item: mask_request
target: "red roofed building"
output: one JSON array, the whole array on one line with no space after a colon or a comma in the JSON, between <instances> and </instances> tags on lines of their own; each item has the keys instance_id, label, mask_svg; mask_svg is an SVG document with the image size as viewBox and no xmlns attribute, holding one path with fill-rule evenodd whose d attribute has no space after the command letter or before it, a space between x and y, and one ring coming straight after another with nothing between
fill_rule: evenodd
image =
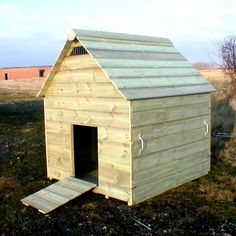
<instances>
[{"instance_id":1,"label":"red roofed building","mask_svg":"<svg viewBox=\"0 0 236 236\"><path fill-rule=\"evenodd\" d=\"M16 67L4 68L0 68L0 80L11 80L24 79L28 79L40 77L47 77L51 69L51 66L32 66L28 67Z\"/></svg>"}]
</instances>

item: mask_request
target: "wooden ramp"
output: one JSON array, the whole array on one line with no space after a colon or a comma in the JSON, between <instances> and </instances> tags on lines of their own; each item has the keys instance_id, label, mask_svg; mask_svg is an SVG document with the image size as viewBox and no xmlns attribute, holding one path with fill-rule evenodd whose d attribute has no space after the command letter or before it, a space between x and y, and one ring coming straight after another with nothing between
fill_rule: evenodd
<instances>
[{"instance_id":1,"label":"wooden ramp","mask_svg":"<svg viewBox=\"0 0 236 236\"><path fill-rule=\"evenodd\" d=\"M63 205L71 200L96 187L96 184L72 177L68 177L55 183L41 190L22 199L21 198L22 203L28 206L31 206L37 209L41 212L45 214L50 212L55 209Z\"/></svg>"}]
</instances>

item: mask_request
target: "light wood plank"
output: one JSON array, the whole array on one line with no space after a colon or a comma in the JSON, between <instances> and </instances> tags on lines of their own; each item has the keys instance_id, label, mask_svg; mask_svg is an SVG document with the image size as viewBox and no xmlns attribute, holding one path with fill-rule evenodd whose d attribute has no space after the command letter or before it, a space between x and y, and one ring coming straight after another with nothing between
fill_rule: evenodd
<instances>
[{"instance_id":1,"label":"light wood plank","mask_svg":"<svg viewBox=\"0 0 236 236\"><path fill-rule=\"evenodd\" d=\"M155 78L160 81L160 84L164 79L168 81L168 80L172 79L168 77L181 77L174 80L173 82L177 83L178 86L178 80L184 79L185 76L189 76L190 78L189 80L193 79L193 82L195 78L191 76L197 76L197 80L201 80L206 81L200 75L200 73L192 68L172 68L174 69L168 68L117 68L106 68L106 72L109 76L109 77L113 79L118 78L123 78L129 82L135 79L136 78ZM171 84L174 85L176 84Z\"/></svg>"},{"instance_id":2,"label":"light wood plank","mask_svg":"<svg viewBox=\"0 0 236 236\"><path fill-rule=\"evenodd\" d=\"M128 193L125 193L125 194L118 191L118 192L113 190L113 188L109 188L105 187L105 189L103 189L99 187L99 186L92 190L92 191L97 194L102 194L102 195L117 199L123 201L127 202L128 200L129 202L130 196L130 192L132 191L128 190Z\"/></svg>"},{"instance_id":3,"label":"light wood plank","mask_svg":"<svg viewBox=\"0 0 236 236\"><path fill-rule=\"evenodd\" d=\"M48 155L48 164L49 166L59 168L63 170L68 171L70 168L70 160L69 156L64 156L56 155L52 153L49 152Z\"/></svg>"},{"instance_id":4,"label":"light wood plank","mask_svg":"<svg viewBox=\"0 0 236 236\"><path fill-rule=\"evenodd\" d=\"M73 177L69 177L65 179L64 180L64 181L57 184L61 185L59 184L66 186L70 188L74 188L76 191L80 191L80 189L83 190L84 188L91 187L95 187L96 185L96 184L80 179Z\"/></svg>"},{"instance_id":5,"label":"light wood plank","mask_svg":"<svg viewBox=\"0 0 236 236\"><path fill-rule=\"evenodd\" d=\"M110 42L104 42L98 41L100 42L92 41L86 41L85 46L86 44L86 48L90 51L91 49L98 50L104 50L121 51L140 52L144 52L169 53L178 53L178 51L173 47L168 46L150 45L145 45L129 44Z\"/></svg>"},{"instance_id":6,"label":"light wood plank","mask_svg":"<svg viewBox=\"0 0 236 236\"><path fill-rule=\"evenodd\" d=\"M112 127L123 128L127 128L128 123L129 119L129 115L127 114L117 113L115 114L103 112L86 111L82 111L68 110L62 109L58 111L57 109L47 109L46 120L53 121L63 121L74 124L81 124L91 126L97 126L95 127L101 126Z\"/></svg>"},{"instance_id":7,"label":"light wood plank","mask_svg":"<svg viewBox=\"0 0 236 236\"><path fill-rule=\"evenodd\" d=\"M123 166L122 166L111 164L104 162L100 162L99 165L99 180L102 181L106 182L110 184L116 184L116 185L129 188L130 184L130 176L129 169L125 167L124 169Z\"/></svg>"},{"instance_id":8,"label":"light wood plank","mask_svg":"<svg viewBox=\"0 0 236 236\"><path fill-rule=\"evenodd\" d=\"M148 185L141 186L138 188L134 189L134 201L137 202L145 200L149 198L157 195L165 191L174 187L175 187L176 179L176 177L179 175L177 174L173 175L171 175L164 178L156 182L151 183Z\"/></svg>"},{"instance_id":9,"label":"light wood plank","mask_svg":"<svg viewBox=\"0 0 236 236\"><path fill-rule=\"evenodd\" d=\"M78 185L76 190L76 188L72 189L68 184L61 183L57 183L57 185L53 186L52 185L48 187L48 190L52 191L57 194L63 194L64 197L70 199L74 198L76 196L82 192L78 190L79 188L79 187ZM62 181L61 179L60 181Z\"/></svg>"},{"instance_id":10,"label":"light wood plank","mask_svg":"<svg viewBox=\"0 0 236 236\"><path fill-rule=\"evenodd\" d=\"M120 165L126 166L126 167L130 168L131 163L130 156L130 151L129 154L124 155L119 153L112 154L112 155L108 153L104 153L100 151L99 152L99 162L103 162L104 161L108 163L114 163Z\"/></svg>"},{"instance_id":11,"label":"light wood plank","mask_svg":"<svg viewBox=\"0 0 236 236\"><path fill-rule=\"evenodd\" d=\"M47 143L48 153L53 154L59 156L69 156L70 152L69 148L70 148L69 144L59 145L56 144L58 143L51 144L53 143Z\"/></svg>"},{"instance_id":12,"label":"light wood plank","mask_svg":"<svg viewBox=\"0 0 236 236\"><path fill-rule=\"evenodd\" d=\"M70 181L68 183L68 181L66 182L58 183L58 184L54 186L50 186L49 188L50 190L55 192L56 193L62 193L70 199L75 197L87 191L87 189L91 189L91 188L95 187L95 184L91 183L89 185L85 184L78 183L74 183ZM68 178L70 178L69 176Z\"/></svg>"},{"instance_id":13,"label":"light wood plank","mask_svg":"<svg viewBox=\"0 0 236 236\"><path fill-rule=\"evenodd\" d=\"M131 112L146 111L150 110L165 109L171 107L175 107L189 105L193 104L210 103L210 95L208 94L194 94L196 95L177 96L173 97L157 98L153 99L137 100L131 101Z\"/></svg>"},{"instance_id":14,"label":"light wood plank","mask_svg":"<svg viewBox=\"0 0 236 236\"><path fill-rule=\"evenodd\" d=\"M161 42L145 41L127 40L123 39L111 38L107 39L98 37L93 37L83 36L79 35L81 36L77 37L83 45L86 45L87 42L104 42L117 43L121 44L138 45L157 46L172 47L173 47L173 45L170 41L168 42Z\"/></svg>"},{"instance_id":15,"label":"light wood plank","mask_svg":"<svg viewBox=\"0 0 236 236\"><path fill-rule=\"evenodd\" d=\"M201 104L196 104L183 106L172 108L160 109L144 112L134 113L136 114L131 116L131 124L136 127L143 126L149 126L155 124L172 121L177 120L185 119L193 117L203 116L209 114L209 112L210 108L209 103L203 103Z\"/></svg>"},{"instance_id":16,"label":"light wood plank","mask_svg":"<svg viewBox=\"0 0 236 236\"><path fill-rule=\"evenodd\" d=\"M180 159L187 157L206 150L210 144L209 140L201 140L193 143L189 143L178 147L174 147L170 149L162 151L157 151L157 152L140 158L140 157L134 159L133 164L133 170L134 174L137 173L147 170L148 170L154 166L161 166L174 161ZM210 153L208 149L208 151L208 156Z\"/></svg>"},{"instance_id":17,"label":"light wood plank","mask_svg":"<svg viewBox=\"0 0 236 236\"><path fill-rule=\"evenodd\" d=\"M130 169L128 165L125 165L121 163L118 163L111 158L110 160L104 160L103 158L99 164L99 168L107 169L109 173L109 168L112 171L125 172L123 173L130 174Z\"/></svg>"},{"instance_id":18,"label":"light wood plank","mask_svg":"<svg viewBox=\"0 0 236 236\"><path fill-rule=\"evenodd\" d=\"M80 69L84 69L99 68L99 67L96 61L89 55L75 55L71 56L68 56L64 58L64 60L61 65L59 69L60 70L69 70Z\"/></svg>"},{"instance_id":19,"label":"light wood plank","mask_svg":"<svg viewBox=\"0 0 236 236\"><path fill-rule=\"evenodd\" d=\"M47 132L52 132L60 134L66 134L68 133L69 125L69 124L65 122L51 121L46 120L45 123L45 128L46 132L49 131ZM47 108L46 102L47 100L46 98L44 102L45 108L46 110Z\"/></svg>"},{"instance_id":20,"label":"light wood plank","mask_svg":"<svg viewBox=\"0 0 236 236\"><path fill-rule=\"evenodd\" d=\"M184 132L162 137L156 139L152 139L145 142L145 147L143 150L141 155L143 156L160 151L169 149L190 143L196 142L201 140L205 140L205 142L208 138L204 135L205 131L205 128L195 129L197 130L186 131ZM141 147L140 142L137 142L132 144L132 153L133 157L136 157L140 156L139 151Z\"/></svg>"},{"instance_id":21,"label":"light wood plank","mask_svg":"<svg viewBox=\"0 0 236 236\"><path fill-rule=\"evenodd\" d=\"M161 53L145 52L147 53L140 52L136 52L120 51L116 51L100 50L90 49L89 52L96 58L94 59L100 58L119 59L132 59L136 60L140 59L145 60L161 60L165 61L169 60L174 61L185 61L186 59L179 53Z\"/></svg>"},{"instance_id":22,"label":"light wood plank","mask_svg":"<svg viewBox=\"0 0 236 236\"><path fill-rule=\"evenodd\" d=\"M115 156L115 157L124 158L129 158L130 156L130 144L128 143L109 142L107 141L103 142L99 141L98 144L99 155L100 154L111 155L111 157ZM116 159L114 158L114 162Z\"/></svg>"},{"instance_id":23,"label":"light wood plank","mask_svg":"<svg viewBox=\"0 0 236 236\"><path fill-rule=\"evenodd\" d=\"M52 84L61 83L94 83L92 82L101 83L111 83L104 73L100 68L96 68L94 69L70 69L59 71L56 74L52 82Z\"/></svg>"},{"instance_id":24,"label":"light wood plank","mask_svg":"<svg viewBox=\"0 0 236 236\"><path fill-rule=\"evenodd\" d=\"M184 182L184 181L187 182L204 175L210 170L209 160L208 160L201 164L188 169L185 169L185 171L179 173L179 178L178 176L177 182L176 184L178 185Z\"/></svg>"},{"instance_id":25,"label":"light wood plank","mask_svg":"<svg viewBox=\"0 0 236 236\"><path fill-rule=\"evenodd\" d=\"M75 83L69 84L70 83L58 84L52 84L48 89L46 93L47 96L64 96L73 97L77 96L82 97L103 97L101 98L110 97L117 97L117 98L121 97L121 96L117 89L110 83L98 83L94 82L92 83L81 83L73 84Z\"/></svg>"},{"instance_id":26,"label":"light wood plank","mask_svg":"<svg viewBox=\"0 0 236 236\"><path fill-rule=\"evenodd\" d=\"M72 140L69 139L69 135L68 133L64 134L59 133L59 134L54 132L50 132L46 130L47 142L50 143L54 144L56 143L58 145L65 145L70 144L68 143Z\"/></svg>"},{"instance_id":27,"label":"light wood plank","mask_svg":"<svg viewBox=\"0 0 236 236\"><path fill-rule=\"evenodd\" d=\"M99 127L98 132L98 138L100 142L106 142L104 141L112 142L129 143L130 143L130 136L129 129L124 129L109 127Z\"/></svg>"},{"instance_id":28,"label":"light wood plank","mask_svg":"<svg viewBox=\"0 0 236 236\"><path fill-rule=\"evenodd\" d=\"M154 166L147 170L145 170L141 172L135 173L133 179L133 183L135 187L147 185L151 182L160 180L164 177L166 176L175 174L186 170L198 165L207 161L209 161L209 157L207 147L206 147L204 151L200 152L197 153L190 156L178 159L175 159L173 155L173 161L169 162L165 164Z\"/></svg>"},{"instance_id":29,"label":"light wood plank","mask_svg":"<svg viewBox=\"0 0 236 236\"><path fill-rule=\"evenodd\" d=\"M32 194L32 195L29 196L21 200L25 205L29 206L29 205L37 209L44 214L45 214L51 211L57 207L57 204L55 203L50 202L42 198Z\"/></svg>"},{"instance_id":30,"label":"light wood plank","mask_svg":"<svg viewBox=\"0 0 236 236\"><path fill-rule=\"evenodd\" d=\"M127 201L129 201L130 195L130 189L114 184L107 183L106 181L100 180L99 181L99 192L102 193L107 193L106 195L122 200Z\"/></svg>"},{"instance_id":31,"label":"light wood plank","mask_svg":"<svg viewBox=\"0 0 236 236\"><path fill-rule=\"evenodd\" d=\"M154 182L151 184L142 186L134 190L134 202L137 203L145 200L162 193L170 189L178 186L181 184L199 177L204 175L208 172L205 171L205 166L208 166L209 164L210 163L206 162L199 165L193 167L177 174L172 175L165 178L160 181Z\"/></svg>"},{"instance_id":32,"label":"light wood plank","mask_svg":"<svg viewBox=\"0 0 236 236\"><path fill-rule=\"evenodd\" d=\"M205 84L203 85L191 85L168 87L161 87L137 88L132 88L128 89L128 88L119 89L124 96L129 100L134 100L152 98L166 97L175 96L189 95L196 94L200 94L213 92L216 90L209 84Z\"/></svg>"},{"instance_id":33,"label":"light wood plank","mask_svg":"<svg viewBox=\"0 0 236 236\"><path fill-rule=\"evenodd\" d=\"M79 181L75 179L74 181L72 177L67 177L69 178L64 179L53 184L27 197L21 200L24 204L29 205L33 207L38 209L41 212L45 214L48 213L64 204L78 196L90 190L96 186L95 184L80 180Z\"/></svg>"},{"instance_id":34,"label":"light wood plank","mask_svg":"<svg viewBox=\"0 0 236 236\"><path fill-rule=\"evenodd\" d=\"M157 87L172 87L177 86L196 85L200 85L209 84L206 80L201 77L195 76L184 76L183 74L183 77L179 77L157 78L150 78L146 77L138 78L113 78L112 81L116 84L117 88L130 88L128 89L135 88L144 88L156 86ZM141 73L140 76L142 76Z\"/></svg>"},{"instance_id":35,"label":"light wood plank","mask_svg":"<svg viewBox=\"0 0 236 236\"><path fill-rule=\"evenodd\" d=\"M70 170L68 170L66 171L57 167L48 165L47 168L47 172L48 178L57 179L57 180L61 180L65 178L70 176Z\"/></svg>"},{"instance_id":36,"label":"light wood plank","mask_svg":"<svg viewBox=\"0 0 236 236\"><path fill-rule=\"evenodd\" d=\"M129 106L129 102L124 100L123 98L103 98L81 97L65 97L62 96L58 97L52 97L45 99L45 104L46 108L65 109L75 110L88 111L108 112L117 113L128 113Z\"/></svg>"},{"instance_id":37,"label":"light wood plank","mask_svg":"<svg viewBox=\"0 0 236 236\"><path fill-rule=\"evenodd\" d=\"M178 68L188 68L193 66L187 61L169 61L149 60L143 60L141 59L137 60L133 60L125 59L127 60L121 59L109 59L103 58L105 59L96 59L99 64L104 68L171 68L169 69Z\"/></svg>"},{"instance_id":38,"label":"light wood plank","mask_svg":"<svg viewBox=\"0 0 236 236\"><path fill-rule=\"evenodd\" d=\"M70 198L64 195L63 192L58 193L60 192L55 193L53 190L48 190L50 189L47 188L43 189L35 193L34 192L34 196L37 196L46 200L53 203L61 205L64 204L70 200Z\"/></svg>"},{"instance_id":39,"label":"light wood plank","mask_svg":"<svg viewBox=\"0 0 236 236\"><path fill-rule=\"evenodd\" d=\"M133 129L132 132L133 141L138 143L139 139L139 135L140 133L145 140L154 139L158 137L162 137L173 134L180 133L182 132L199 128L204 128L205 126L204 121L205 121L209 122L210 118L209 115L205 115L197 117L196 117L178 120L170 121L165 122L148 126L146 126L138 128L138 127Z\"/></svg>"},{"instance_id":40,"label":"light wood plank","mask_svg":"<svg viewBox=\"0 0 236 236\"><path fill-rule=\"evenodd\" d=\"M155 37L151 36L135 35L130 34L120 33L107 32L90 30L73 29L72 31L75 36L78 36L78 40L84 39L82 38L85 37L93 39L97 38L96 39L98 40L100 39L103 40L101 41L114 39L119 40L127 40L137 42L150 42L161 43L172 44L170 40L166 38Z\"/></svg>"}]
</instances>

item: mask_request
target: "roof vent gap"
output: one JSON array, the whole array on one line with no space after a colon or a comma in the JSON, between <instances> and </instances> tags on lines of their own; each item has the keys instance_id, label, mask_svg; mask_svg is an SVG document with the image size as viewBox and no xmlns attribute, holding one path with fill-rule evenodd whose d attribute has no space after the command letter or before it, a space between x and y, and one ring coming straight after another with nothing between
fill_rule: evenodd
<instances>
[{"instance_id":1,"label":"roof vent gap","mask_svg":"<svg viewBox=\"0 0 236 236\"><path fill-rule=\"evenodd\" d=\"M70 55L83 55L88 54L88 53L84 47L82 46L76 46L78 47L74 47L73 50L72 50Z\"/></svg>"}]
</instances>

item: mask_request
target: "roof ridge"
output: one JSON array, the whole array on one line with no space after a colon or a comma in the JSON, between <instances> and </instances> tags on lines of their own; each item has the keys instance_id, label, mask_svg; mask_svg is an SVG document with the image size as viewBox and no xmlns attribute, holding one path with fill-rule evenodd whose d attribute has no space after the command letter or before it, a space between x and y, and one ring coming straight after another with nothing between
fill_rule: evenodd
<instances>
[{"instance_id":1,"label":"roof ridge","mask_svg":"<svg viewBox=\"0 0 236 236\"><path fill-rule=\"evenodd\" d=\"M77 36L82 37L86 37L105 38L114 39L127 40L134 41L153 42L160 43L173 44L168 38L162 37L149 36L136 34L120 33L116 32L98 31L94 30L76 29L71 29L67 36L68 39L70 40L74 40Z\"/></svg>"}]
</instances>

